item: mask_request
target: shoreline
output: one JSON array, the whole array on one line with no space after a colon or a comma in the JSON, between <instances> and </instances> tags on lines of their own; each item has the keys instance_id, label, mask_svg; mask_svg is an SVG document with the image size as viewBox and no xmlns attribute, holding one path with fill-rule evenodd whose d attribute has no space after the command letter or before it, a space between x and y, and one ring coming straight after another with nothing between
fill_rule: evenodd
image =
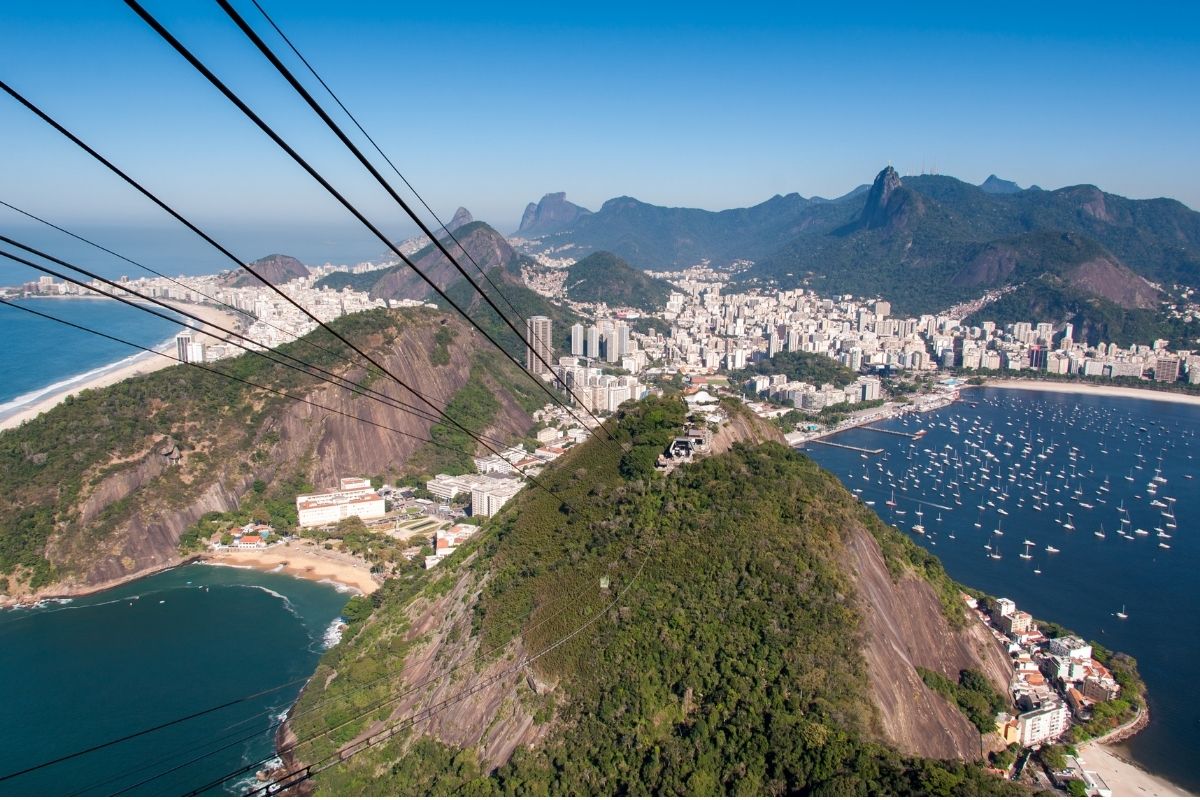
<instances>
[{"instance_id":1,"label":"shoreline","mask_svg":"<svg viewBox=\"0 0 1200 800\"><path fill-rule=\"evenodd\" d=\"M382 585L370 571L366 562L354 556L336 551L325 551L310 540L300 540L259 550L227 550L207 552L196 557L197 563L238 568L248 568L265 572L281 572L292 577L320 582L327 582L350 589L357 593L370 595Z\"/></svg>"},{"instance_id":2,"label":"shoreline","mask_svg":"<svg viewBox=\"0 0 1200 800\"><path fill-rule=\"evenodd\" d=\"M118 383L128 378L151 373L180 363L161 353L175 345L172 340L155 347L156 353L139 352L120 360L50 384L62 384L56 389L45 388L33 391L34 397L2 413L0 417L0 431L15 428L60 404L66 397L90 389L98 389ZM215 325L238 330L237 319L229 312L209 306L175 301L162 301L167 305L195 315L204 321L204 333L197 335L202 339L221 341L220 335L209 326ZM96 300L97 298L63 298L61 300L84 299Z\"/></svg>"},{"instance_id":3,"label":"shoreline","mask_svg":"<svg viewBox=\"0 0 1200 800\"><path fill-rule=\"evenodd\" d=\"M1116 797L1189 797L1192 793L1138 763L1124 746L1148 724L1148 713L1144 712L1126 728L1112 731L1105 735L1077 746L1081 763L1091 772L1098 773ZM924 414L967 399L960 390L970 388L991 388L1100 396L1200 405L1200 396L1136 387L1124 387L1054 381L1004 379L986 382L982 385L961 384L956 392L941 396L948 398L946 402L918 403L916 408L895 408L876 417L848 421L836 429L800 437L795 441L789 440L789 446L799 447L876 422L912 413Z\"/></svg>"},{"instance_id":4,"label":"shoreline","mask_svg":"<svg viewBox=\"0 0 1200 800\"><path fill-rule=\"evenodd\" d=\"M1006 379L988 381L981 385L963 384L958 389L994 388L1001 389L1012 389L1098 396L1115 397L1187 404L1192 405L1200 405L1200 395L1196 395L1137 387L1111 386L1095 384L1057 381Z\"/></svg>"},{"instance_id":5,"label":"shoreline","mask_svg":"<svg viewBox=\"0 0 1200 800\"><path fill-rule=\"evenodd\" d=\"M371 573L368 564L357 557L337 551L324 551L309 539L258 550L237 550L209 551L181 556L169 563L139 571L113 580L77 588L60 584L27 596L12 596L0 602L0 610L35 605L39 603L87 597L190 564L200 564L253 570L267 573L278 572L300 579L328 583L345 588L356 594L370 595L382 585Z\"/></svg>"},{"instance_id":6,"label":"shoreline","mask_svg":"<svg viewBox=\"0 0 1200 800\"><path fill-rule=\"evenodd\" d=\"M1096 772L1106 783L1115 797L1185 797L1192 794L1167 779L1153 773L1138 764L1129 756L1116 750L1112 744L1104 744L1093 741L1078 746L1079 762L1090 771Z\"/></svg>"}]
</instances>

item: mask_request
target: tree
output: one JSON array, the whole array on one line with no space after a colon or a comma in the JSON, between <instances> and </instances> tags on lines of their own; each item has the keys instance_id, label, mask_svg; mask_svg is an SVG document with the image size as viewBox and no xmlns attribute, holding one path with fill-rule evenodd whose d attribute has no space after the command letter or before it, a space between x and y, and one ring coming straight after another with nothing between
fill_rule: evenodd
<instances>
[{"instance_id":1,"label":"tree","mask_svg":"<svg viewBox=\"0 0 1200 800\"><path fill-rule=\"evenodd\" d=\"M370 600L364 595L356 595L347 602L342 611L341 615L349 625L353 625L362 621L368 618L373 610Z\"/></svg>"}]
</instances>

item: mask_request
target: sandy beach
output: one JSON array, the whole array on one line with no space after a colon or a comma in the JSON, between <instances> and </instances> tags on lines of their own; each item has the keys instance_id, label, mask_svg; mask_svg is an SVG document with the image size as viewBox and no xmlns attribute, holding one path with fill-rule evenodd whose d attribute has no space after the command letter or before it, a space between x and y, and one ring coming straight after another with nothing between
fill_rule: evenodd
<instances>
[{"instance_id":1,"label":"sandy beach","mask_svg":"<svg viewBox=\"0 0 1200 800\"><path fill-rule=\"evenodd\" d=\"M37 397L25 404L9 411L0 421L0 431L13 428L56 406L68 396L85 390L105 387L135 376L150 373L179 363L172 358L162 355L141 352L136 357L104 370L86 379L71 383L48 395ZM208 306L170 301L163 302L194 315L205 321L205 333L198 335L198 339L213 343L226 338L225 334L207 326L214 324L236 331L236 319L231 313ZM173 354L174 343L169 346ZM64 298L64 302L70 302L69 298Z\"/></svg>"},{"instance_id":2,"label":"sandy beach","mask_svg":"<svg viewBox=\"0 0 1200 800\"><path fill-rule=\"evenodd\" d=\"M1200 405L1200 395L1185 394L1177 392L1161 391L1132 387L1108 386L1084 383L1045 381L998 380L985 383L986 388L1017 389L1035 391L1069 393L1088 395L1140 399L1196 405ZM965 384L964 389L973 388Z\"/></svg>"},{"instance_id":3,"label":"sandy beach","mask_svg":"<svg viewBox=\"0 0 1200 800\"><path fill-rule=\"evenodd\" d=\"M1086 770L1096 772L1108 785L1114 797L1155 797L1190 796L1189 792L1171 783L1165 779L1150 773L1128 760L1110 745L1087 743L1079 747L1079 760Z\"/></svg>"},{"instance_id":4,"label":"sandy beach","mask_svg":"<svg viewBox=\"0 0 1200 800\"><path fill-rule=\"evenodd\" d=\"M231 566L248 567L265 571L273 571L279 569L286 574L300 578L315 580L326 580L351 587L365 594L373 593L380 585L379 581L372 575L366 562L354 556L336 551L328 551L311 541L302 540L287 543L261 550L226 550L206 554L201 562Z\"/></svg>"}]
</instances>

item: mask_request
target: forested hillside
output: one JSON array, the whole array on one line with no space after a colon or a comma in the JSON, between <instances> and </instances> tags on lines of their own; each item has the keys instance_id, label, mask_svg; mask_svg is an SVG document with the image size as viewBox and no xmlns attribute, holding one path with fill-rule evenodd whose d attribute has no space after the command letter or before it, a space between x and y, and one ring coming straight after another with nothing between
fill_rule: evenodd
<instances>
[{"instance_id":1,"label":"forested hillside","mask_svg":"<svg viewBox=\"0 0 1200 800\"><path fill-rule=\"evenodd\" d=\"M915 666L957 678L961 668L989 669L977 653L996 646L973 636L954 587L934 559L878 519L806 457L779 445L744 442L662 478L637 453L661 448L684 425L684 404L667 398L625 408L617 430L625 454L592 439L540 477L552 494L529 487L469 545L430 573L416 569L376 593L370 610L357 611L342 644L328 653L290 718L291 763L307 763L395 724L402 732L317 777L314 789L320 794L1008 794L1011 788L963 759L978 753L979 735L953 704L925 687ZM902 591L916 626L930 629L934 645L915 647L866 630L881 601L899 606ZM471 690L476 690L410 731L401 723L408 715ZM880 680L902 682L906 708L880 707ZM902 672L879 677L881 658Z\"/></svg>"},{"instance_id":2,"label":"forested hillside","mask_svg":"<svg viewBox=\"0 0 1200 800\"><path fill-rule=\"evenodd\" d=\"M414 437L443 439L471 454L475 443L460 441L452 431L349 389L335 387L252 354L214 364L214 369L257 385L252 387L184 364L83 393L0 437L0 594L71 593L177 562L183 534L205 514L230 511L246 500L273 508L272 521L286 531L297 487L333 485L338 477L355 474L392 476L453 466ZM545 403L545 395L517 368L494 354L466 324L435 310L415 309L403 311L377 310L341 317L332 326L410 385L417 386L440 407L451 405L474 428L502 437L523 437L531 423L529 412ZM322 330L280 348L305 362L346 376L391 398L411 397L388 378L352 365L344 345Z\"/></svg>"}]
</instances>

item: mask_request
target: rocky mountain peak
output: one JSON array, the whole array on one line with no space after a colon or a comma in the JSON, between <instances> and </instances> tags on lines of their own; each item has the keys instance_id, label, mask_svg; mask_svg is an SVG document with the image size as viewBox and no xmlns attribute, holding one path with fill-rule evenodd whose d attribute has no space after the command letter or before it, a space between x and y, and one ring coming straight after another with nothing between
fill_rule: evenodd
<instances>
[{"instance_id":1,"label":"rocky mountain peak","mask_svg":"<svg viewBox=\"0 0 1200 800\"><path fill-rule=\"evenodd\" d=\"M992 194L1014 194L1024 190L1015 182L999 178L999 177L992 173L979 187L982 191Z\"/></svg>"},{"instance_id":2,"label":"rocky mountain peak","mask_svg":"<svg viewBox=\"0 0 1200 800\"><path fill-rule=\"evenodd\" d=\"M867 195L866 202L859 220L859 227L875 228L893 227L914 212L920 213L920 201L910 202L910 198L916 197L912 192L905 188L893 167L889 165L877 175Z\"/></svg>"},{"instance_id":3,"label":"rocky mountain peak","mask_svg":"<svg viewBox=\"0 0 1200 800\"><path fill-rule=\"evenodd\" d=\"M581 218L593 213L587 209L567 201L565 191L545 194L537 204L530 203L525 209L517 234L535 236L556 232L568 228Z\"/></svg>"},{"instance_id":4,"label":"rocky mountain peak","mask_svg":"<svg viewBox=\"0 0 1200 800\"><path fill-rule=\"evenodd\" d=\"M464 207L458 207L447 227L451 233L466 225L474 221L472 214Z\"/></svg>"}]
</instances>

